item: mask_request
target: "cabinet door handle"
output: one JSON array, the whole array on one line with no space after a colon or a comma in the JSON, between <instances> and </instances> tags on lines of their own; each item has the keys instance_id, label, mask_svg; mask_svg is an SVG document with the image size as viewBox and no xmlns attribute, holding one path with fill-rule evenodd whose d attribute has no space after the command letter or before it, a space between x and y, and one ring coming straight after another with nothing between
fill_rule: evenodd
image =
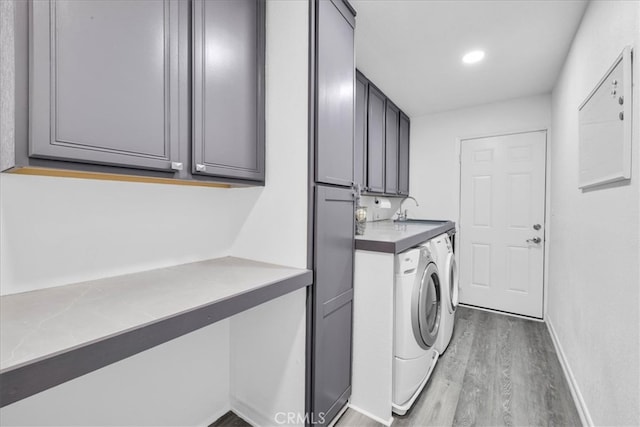
<instances>
[{"instance_id":1,"label":"cabinet door handle","mask_svg":"<svg viewBox=\"0 0 640 427\"><path fill-rule=\"evenodd\" d=\"M196 164L196 171L201 172L207 171L206 170L206 166L203 164Z\"/></svg>"},{"instance_id":2,"label":"cabinet door handle","mask_svg":"<svg viewBox=\"0 0 640 427\"><path fill-rule=\"evenodd\" d=\"M183 163L179 162L172 162L171 165L171 169L174 170L180 171L183 170Z\"/></svg>"}]
</instances>

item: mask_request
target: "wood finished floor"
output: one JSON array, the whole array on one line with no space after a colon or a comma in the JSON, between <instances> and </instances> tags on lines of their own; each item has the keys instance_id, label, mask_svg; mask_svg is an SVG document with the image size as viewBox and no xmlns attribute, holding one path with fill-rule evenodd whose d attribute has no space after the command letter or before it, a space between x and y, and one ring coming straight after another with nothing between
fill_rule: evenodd
<instances>
[{"instance_id":1,"label":"wood finished floor","mask_svg":"<svg viewBox=\"0 0 640 427\"><path fill-rule=\"evenodd\" d=\"M393 427L419 426L580 426L581 423L546 325L542 323L464 307L460 307L457 312L453 338L446 352L439 360L430 380L411 410L404 416L394 416ZM374 427L380 424L350 409L336 423L336 427Z\"/></svg>"},{"instance_id":2,"label":"wood finished floor","mask_svg":"<svg viewBox=\"0 0 640 427\"><path fill-rule=\"evenodd\" d=\"M232 411L228 411L228 412L216 420L216 421L209 425L209 427L251 427L251 425Z\"/></svg>"}]
</instances>

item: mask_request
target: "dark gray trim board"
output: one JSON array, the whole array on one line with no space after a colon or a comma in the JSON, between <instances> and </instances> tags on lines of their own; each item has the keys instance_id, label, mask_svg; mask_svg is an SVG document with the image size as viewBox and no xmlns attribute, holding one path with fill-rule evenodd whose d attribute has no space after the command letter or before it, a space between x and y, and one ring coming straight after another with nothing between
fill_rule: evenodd
<instances>
[{"instance_id":1,"label":"dark gray trim board","mask_svg":"<svg viewBox=\"0 0 640 427\"><path fill-rule=\"evenodd\" d=\"M225 299L215 301L210 304L160 320L156 322L127 330L71 349L8 369L0 371L0 408L139 353L256 306L312 284L312 271L305 272Z\"/></svg>"},{"instance_id":2,"label":"dark gray trim board","mask_svg":"<svg viewBox=\"0 0 640 427\"><path fill-rule=\"evenodd\" d=\"M352 28L355 28L355 20L356 12L352 5L350 4L348 0L330 0L334 5L340 12Z\"/></svg>"},{"instance_id":3,"label":"dark gray trim board","mask_svg":"<svg viewBox=\"0 0 640 427\"><path fill-rule=\"evenodd\" d=\"M414 220L408 220L404 222L408 222L428 224L441 223L439 227L430 229L416 234L398 241L387 241L373 240L360 237L357 237L355 241L355 250L361 250L397 254L444 233L449 233L455 230L455 222L451 221Z\"/></svg>"},{"instance_id":4,"label":"dark gray trim board","mask_svg":"<svg viewBox=\"0 0 640 427\"><path fill-rule=\"evenodd\" d=\"M352 387L350 385L335 403L324 415L324 419L327 421L332 420L338 415L348 402L349 398L351 394ZM313 420L317 422L320 420Z\"/></svg>"},{"instance_id":5,"label":"dark gray trim board","mask_svg":"<svg viewBox=\"0 0 640 427\"><path fill-rule=\"evenodd\" d=\"M315 219L315 156L316 122L315 118L316 110L315 106L316 96L316 1L310 0L308 4L309 21L308 60L308 159L307 205L308 207L307 218L307 269L314 270L314 241ZM306 309L306 331L305 354L305 414L311 414L313 403L313 366L314 362L313 353L314 326L313 321L314 292L313 285L307 288ZM305 417L305 427L311 426L311 420ZM315 285L315 272L312 279Z\"/></svg>"}]
</instances>

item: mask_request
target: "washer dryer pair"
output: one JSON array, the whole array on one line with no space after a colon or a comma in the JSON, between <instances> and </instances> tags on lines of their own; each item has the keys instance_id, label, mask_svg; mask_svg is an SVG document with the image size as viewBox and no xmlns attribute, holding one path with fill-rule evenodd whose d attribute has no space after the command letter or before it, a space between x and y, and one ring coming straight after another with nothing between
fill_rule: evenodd
<instances>
[{"instance_id":1,"label":"washer dryer pair","mask_svg":"<svg viewBox=\"0 0 640 427\"><path fill-rule=\"evenodd\" d=\"M450 235L446 233L438 236L426 243L429 248L440 273L441 283L442 313L438 339L434 347L438 352L440 356L445 352L452 338L455 320L455 314L458 303L458 274L457 265Z\"/></svg>"},{"instance_id":2,"label":"washer dryer pair","mask_svg":"<svg viewBox=\"0 0 640 427\"><path fill-rule=\"evenodd\" d=\"M394 348L392 406L393 412L403 416L411 407L426 384L437 362L439 353L436 349L443 311L441 283L437 265L429 245L423 245L396 255L395 273Z\"/></svg>"}]
</instances>

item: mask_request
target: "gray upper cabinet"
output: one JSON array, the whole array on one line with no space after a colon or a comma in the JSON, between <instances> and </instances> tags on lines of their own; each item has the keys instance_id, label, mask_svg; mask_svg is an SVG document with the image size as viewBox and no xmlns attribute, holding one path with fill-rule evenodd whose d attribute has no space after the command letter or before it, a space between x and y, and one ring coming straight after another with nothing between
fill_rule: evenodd
<instances>
[{"instance_id":1,"label":"gray upper cabinet","mask_svg":"<svg viewBox=\"0 0 640 427\"><path fill-rule=\"evenodd\" d=\"M30 2L28 7L16 7L16 21L25 32L16 31L16 45L24 45L28 37L29 51L16 56L16 73L30 74L28 91L16 91L16 104L29 103L29 120L16 121L20 131L29 128L28 137L16 138L16 168L29 166L210 181L214 178L228 182L265 182L265 96L264 73L265 49L265 0L201 0L91 1L43 0Z\"/></svg>"},{"instance_id":2,"label":"gray upper cabinet","mask_svg":"<svg viewBox=\"0 0 640 427\"><path fill-rule=\"evenodd\" d=\"M410 121L408 116L402 111L361 73L357 70L356 89L355 143L354 148L355 155L354 164L356 182L365 183L362 188L369 193L382 193L390 195L409 195L409 136Z\"/></svg>"},{"instance_id":3,"label":"gray upper cabinet","mask_svg":"<svg viewBox=\"0 0 640 427\"><path fill-rule=\"evenodd\" d=\"M342 0L322 0L318 2L317 18L319 23L317 27L317 67L316 71L317 81L316 95L317 103L316 130L316 182L340 185L350 185L354 182L353 162L354 118L354 82L355 78L354 33L355 20L352 12Z\"/></svg>"},{"instance_id":4,"label":"gray upper cabinet","mask_svg":"<svg viewBox=\"0 0 640 427\"><path fill-rule=\"evenodd\" d=\"M398 194L398 149L399 127L399 121L400 111L392 102L387 99L386 106L386 111L385 122L386 122L385 131L385 193L390 194Z\"/></svg>"},{"instance_id":5,"label":"gray upper cabinet","mask_svg":"<svg viewBox=\"0 0 640 427\"><path fill-rule=\"evenodd\" d=\"M263 181L265 172L264 155L265 148L264 125L264 53L265 33L264 22L265 4L263 0L194 0L192 21L193 29L193 153L192 174L209 175Z\"/></svg>"},{"instance_id":6,"label":"gray upper cabinet","mask_svg":"<svg viewBox=\"0 0 640 427\"><path fill-rule=\"evenodd\" d=\"M186 89L188 82L178 75L179 27L178 1L157 0L150 1L35 1L31 4L30 125L29 155L33 157L168 171L172 171L172 161L178 161L179 91Z\"/></svg>"},{"instance_id":7,"label":"gray upper cabinet","mask_svg":"<svg viewBox=\"0 0 640 427\"><path fill-rule=\"evenodd\" d=\"M400 112L399 139L399 175L398 173L399 193L402 195L409 196L409 156L410 124L410 120L408 116L402 112Z\"/></svg>"},{"instance_id":8,"label":"gray upper cabinet","mask_svg":"<svg viewBox=\"0 0 640 427\"><path fill-rule=\"evenodd\" d=\"M382 193L385 191L385 122L386 97L380 91L371 84L369 84L368 97L367 142L367 189L369 192Z\"/></svg>"},{"instance_id":9,"label":"gray upper cabinet","mask_svg":"<svg viewBox=\"0 0 640 427\"><path fill-rule=\"evenodd\" d=\"M367 124L367 107L368 81L361 73L357 72L356 79L355 102L355 126L354 149L354 179L355 183L359 184L363 190L366 190L366 175L367 141L366 122Z\"/></svg>"}]
</instances>

